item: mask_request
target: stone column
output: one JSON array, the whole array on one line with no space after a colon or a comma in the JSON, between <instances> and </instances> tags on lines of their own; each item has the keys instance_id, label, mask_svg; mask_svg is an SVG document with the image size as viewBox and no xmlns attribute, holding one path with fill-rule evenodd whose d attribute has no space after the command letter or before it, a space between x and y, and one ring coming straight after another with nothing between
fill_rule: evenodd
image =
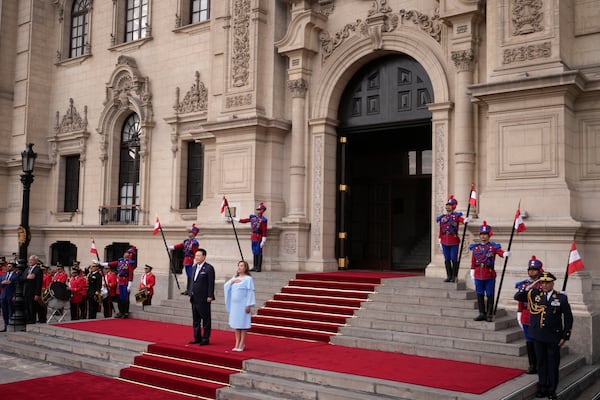
<instances>
[{"instance_id":1,"label":"stone column","mask_svg":"<svg viewBox=\"0 0 600 400\"><path fill-rule=\"evenodd\" d=\"M473 82L474 51L469 48L464 50L452 51L451 56L457 70L456 81L454 139L454 187L450 186L449 189L463 204L466 204L474 176L475 150L473 124L473 107L468 89Z\"/></svg>"},{"instance_id":2,"label":"stone column","mask_svg":"<svg viewBox=\"0 0 600 400\"><path fill-rule=\"evenodd\" d=\"M291 140L291 147L289 180L290 189L288 213L286 220L293 220L299 222L305 219L306 215L305 200L305 178L306 174L305 169L305 148L306 126L305 116L306 94L308 85L305 79L301 78L288 81L288 87L292 96L292 117Z\"/></svg>"}]
</instances>

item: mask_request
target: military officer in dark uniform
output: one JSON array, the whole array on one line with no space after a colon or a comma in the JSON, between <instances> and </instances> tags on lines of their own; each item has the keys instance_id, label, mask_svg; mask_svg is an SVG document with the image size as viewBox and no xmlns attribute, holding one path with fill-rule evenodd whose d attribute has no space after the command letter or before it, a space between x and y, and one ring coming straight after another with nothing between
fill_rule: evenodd
<instances>
[{"instance_id":1,"label":"military officer in dark uniform","mask_svg":"<svg viewBox=\"0 0 600 400\"><path fill-rule=\"evenodd\" d=\"M573 315L566 295L554 290L555 276L548 272L543 272L538 280L517 292L514 297L515 301L527 301L530 314L529 335L534 339L535 351L537 359L538 383L537 398L547 397L551 399L557 399L556 391L559 379L560 349L565 342L570 339L573 322Z\"/></svg>"}]
</instances>

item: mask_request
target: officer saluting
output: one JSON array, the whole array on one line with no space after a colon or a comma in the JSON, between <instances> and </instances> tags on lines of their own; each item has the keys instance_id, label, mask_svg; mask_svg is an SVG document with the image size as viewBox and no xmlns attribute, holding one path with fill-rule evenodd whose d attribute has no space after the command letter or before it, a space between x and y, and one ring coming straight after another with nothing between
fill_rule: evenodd
<instances>
[{"instance_id":1,"label":"officer saluting","mask_svg":"<svg viewBox=\"0 0 600 400\"><path fill-rule=\"evenodd\" d=\"M534 339L535 351L537 359L538 381L538 389L535 396L539 398L548 396L549 399L557 399L556 390L558 384L560 359L560 348L570 337L573 321L573 317L567 296L554 290L555 276L548 272L543 272L539 279L516 293L514 297L515 301L527 301L530 315L529 335ZM539 284L541 288L535 286Z\"/></svg>"}]
</instances>

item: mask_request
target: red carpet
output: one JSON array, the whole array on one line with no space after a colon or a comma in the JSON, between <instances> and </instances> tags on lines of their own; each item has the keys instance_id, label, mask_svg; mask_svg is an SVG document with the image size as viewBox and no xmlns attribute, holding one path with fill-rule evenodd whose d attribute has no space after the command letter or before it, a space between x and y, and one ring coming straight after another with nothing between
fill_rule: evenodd
<instances>
[{"instance_id":1,"label":"red carpet","mask_svg":"<svg viewBox=\"0 0 600 400\"><path fill-rule=\"evenodd\" d=\"M200 358L204 360L208 358L218 362L225 360L233 367L238 368L244 359L258 359L363 376L383 379L473 394L481 394L507 381L523 374L522 370L482 365L471 363L343 347L320 342L314 342L266 336L249 333L246 352L234 353L230 350L234 341L233 332L219 331L213 330L210 346L186 345L192 334L192 328L188 326L135 319L111 319L57 324L63 327L160 343L149 347L176 356L191 359Z\"/></svg>"},{"instance_id":2,"label":"red carpet","mask_svg":"<svg viewBox=\"0 0 600 400\"><path fill-rule=\"evenodd\" d=\"M124 399L131 400L189 400L190 397L124 382L116 379L99 376L77 371L65 374L27 380L25 384L21 381L0 385L0 391L2 399L41 400L51 400L62 399L77 400L81 399L90 400Z\"/></svg>"}]
</instances>

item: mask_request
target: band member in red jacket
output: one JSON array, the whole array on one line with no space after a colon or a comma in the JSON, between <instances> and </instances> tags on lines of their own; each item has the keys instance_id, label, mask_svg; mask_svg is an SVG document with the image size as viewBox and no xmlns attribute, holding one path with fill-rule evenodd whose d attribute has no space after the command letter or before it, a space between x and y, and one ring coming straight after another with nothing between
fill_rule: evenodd
<instances>
[{"instance_id":1,"label":"band member in red jacket","mask_svg":"<svg viewBox=\"0 0 600 400\"><path fill-rule=\"evenodd\" d=\"M86 278L81 275L79 267L73 266L71 270L71 277L68 283L68 287L71 292L70 303L71 320L79 320L82 314L82 310L86 305L84 301L87 293L87 285Z\"/></svg>"},{"instance_id":2,"label":"band member in red jacket","mask_svg":"<svg viewBox=\"0 0 600 400\"><path fill-rule=\"evenodd\" d=\"M146 298L142 304L145 305L151 305L151 301L154 293L154 288L156 281L155 276L152 272L152 266L145 264L145 273L142 275L139 286L139 290L146 290Z\"/></svg>"},{"instance_id":3,"label":"band member in red jacket","mask_svg":"<svg viewBox=\"0 0 600 400\"><path fill-rule=\"evenodd\" d=\"M181 294L188 295L189 293L191 281L190 277L192 271L192 267L194 263L194 257L199 248L199 244L196 238L199 231L198 227L194 224L187 230L189 236L183 242L173 245L168 248L171 250L183 250L184 255L183 266L184 267L187 279L186 290Z\"/></svg>"},{"instance_id":4,"label":"band member in red jacket","mask_svg":"<svg viewBox=\"0 0 600 400\"><path fill-rule=\"evenodd\" d=\"M479 315L473 320L478 321L486 321L493 322L493 315L496 273L495 268L495 259L496 255L503 257L510 257L510 252L502 250L500 244L489 241L493 228L484 221L479 230L480 243L471 244L470 249L472 253L471 273L474 280L478 303ZM484 296L487 296L487 310L486 305Z\"/></svg>"},{"instance_id":5,"label":"band member in red jacket","mask_svg":"<svg viewBox=\"0 0 600 400\"><path fill-rule=\"evenodd\" d=\"M119 312L114 316L117 318L128 318L130 303L130 295L132 283L134 276L134 270L136 267L135 257L136 253L136 248L132 246L124 253L123 257L115 261L99 263L104 267L109 266L116 269L117 273L117 283L118 305Z\"/></svg>"},{"instance_id":6,"label":"band member in red jacket","mask_svg":"<svg viewBox=\"0 0 600 400\"><path fill-rule=\"evenodd\" d=\"M112 317L113 308L113 299L116 299L117 289L117 276L115 272L107 265L104 269L103 281L103 285L107 290L107 295L103 299L103 309L104 317L107 318Z\"/></svg>"},{"instance_id":7,"label":"band member in red jacket","mask_svg":"<svg viewBox=\"0 0 600 400\"><path fill-rule=\"evenodd\" d=\"M53 276L53 282L57 282L66 283L68 279L68 275L64 270L63 264L57 263L56 268L56 270Z\"/></svg>"}]
</instances>

